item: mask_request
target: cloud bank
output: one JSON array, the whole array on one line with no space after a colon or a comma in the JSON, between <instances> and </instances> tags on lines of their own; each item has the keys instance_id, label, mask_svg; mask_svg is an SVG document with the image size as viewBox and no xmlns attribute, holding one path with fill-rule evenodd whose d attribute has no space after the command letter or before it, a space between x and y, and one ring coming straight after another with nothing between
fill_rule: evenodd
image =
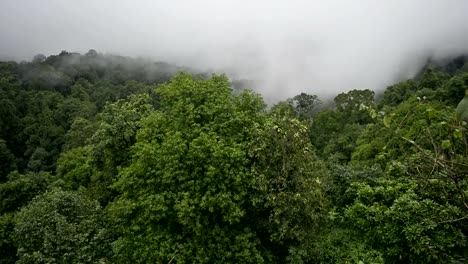
<instances>
[{"instance_id":1,"label":"cloud bank","mask_svg":"<svg viewBox=\"0 0 468 264\"><path fill-rule=\"evenodd\" d=\"M36 54L56 54L63 50L84 53L91 48L106 53L146 57L201 69L227 73L234 78L245 78L259 81L259 86L255 88L270 101L280 100L304 92L326 96L353 89L368 89L381 90L394 82L412 77L429 57L437 58L468 53L468 0L412 0L376 1L370 0L352 1L338 0L308 1L290 0L286 1L264 0L249 1L237 0L184 0L162 1L84 0L78 1L50 0L46 1L22 0L2 0L0 4L0 58L30 59Z\"/></svg>"}]
</instances>

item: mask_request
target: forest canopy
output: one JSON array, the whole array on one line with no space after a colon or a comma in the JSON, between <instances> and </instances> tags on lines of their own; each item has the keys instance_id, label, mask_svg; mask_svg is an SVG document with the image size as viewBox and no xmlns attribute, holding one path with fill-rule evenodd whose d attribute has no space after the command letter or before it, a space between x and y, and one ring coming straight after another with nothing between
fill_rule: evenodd
<instances>
[{"instance_id":1,"label":"forest canopy","mask_svg":"<svg viewBox=\"0 0 468 264\"><path fill-rule=\"evenodd\" d=\"M31 62L0 62L0 263L466 263L468 259L467 241L468 229L468 94L468 59L465 55L442 63L429 62L414 78L393 84L377 97L371 89L353 90L337 94L330 106L315 95L303 93L268 106L260 95L248 89L249 81L231 80L224 74L204 74L165 63L104 54L91 50L84 55L64 51L52 56L36 55Z\"/></svg>"}]
</instances>

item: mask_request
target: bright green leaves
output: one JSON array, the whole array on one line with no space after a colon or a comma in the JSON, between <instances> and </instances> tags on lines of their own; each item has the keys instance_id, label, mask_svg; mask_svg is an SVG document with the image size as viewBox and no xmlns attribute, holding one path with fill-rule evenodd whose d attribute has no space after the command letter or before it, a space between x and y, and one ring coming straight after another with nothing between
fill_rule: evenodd
<instances>
[{"instance_id":1,"label":"bright green leaves","mask_svg":"<svg viewBox=\"0 0 468 264\"><path fill-rule=\"evenodd\" d=\"M83 147L88 145L89 141L97 129L97 124L96 123L83 118L77 117L73 122L70 128L65 135L64 139L65 141L63 147L63 152L74 148Z\"/></svg>"},{"instance_id":2,"label":"bright green leaves","mask_svg":"<svg viewBox=\"0 0 468 264\"><path fill-rule=\"evenodd\" d=\"M93 174L93 170L90 157L91 153L91 149L90 145L85 147L78 147L62 153L60 157L57 162L57 166L56 175L60 178L65 182L65 186L70 189L75 190L79 188L80 186L85 187L91 187L90 184L91 178Z\"/></svg>"},{"instance_id":3,"label":"bright green leaves","mask_svg":"<svg viewBox=\"0 0 468 264\"><path fill-rule=\"evenodd\" d=\"M36 173L31 172L23 175L15 171L8 175L8 181L0 184L0 253L0 263L13 263L16 259L17 243L15 243L14 227L15 223L15 215L19 210L22 207L26 205L36 196L43 193L51 187L49 186L53 179L49 174L44 172Z\"/></svg>"},{"instance_id":4,"label":"bright green leaves","mask_svg":"<svg viewBox=\"0 0 468 264\"><path fill-rule=\"evenodd\" d=\"M357 145L357 139L367 124L373 123L378 114L374 108L374 92L369 90L353 90L347 93L342 93L335 97L336 110L328 109L320 111L312 120L310 130L310 140L317 150L317 154L323 158L335 162L345 162L349 161Z\"/></svg>"},{"instance_id":5,"label":"bright green leaves","mask_svg":"<svg viewBox=\"0 0 468 264\"><path fill-rule=\"evenodd\" d=\"M453 137L456 139L462 139L463 137L463 133L461 129L455 129L455 131L453 133Z\"/></svg>"},{"instance_id":6,"label":"bright green leaves","mask_svg":"<svg viewBox=\"0 0 468 264\"><path fill-rule=\"evenodd\" d=\"M228 80L223 76L215 76L208 80L194 80L190 75L180 74L170 83L158 88L161 108L142 119L136 138L136 143L131 149L133 154L129 166L122 169L113 187L122 194L109 208L113 222L121 236L114 244L118 261L151 262L168 262L172 259L178 262L225 262L260 263L264 261L286 261L295 262L308 260L311 242L326 214L324 210L328 200L324 197L323 185L327 182L328 174L324 166L317 158L309 141L307 128L299 121L275 113L265 114L265 105L259 96L247 91L234 95L230 92ZM277 253L276 247L285 248Z\"/></svg>"},{"instance_id":7,"label":"bright green leaves","mask_svg":"<svg viewBox=\"0 0 468 264\"><path fill-rule=\"evenodd\" d=\"M447 150L445 149L449 149L452 145L451 141L449 140L443 140L441 144L442 149Z\"/></svg>"},{"instance_id":8,"label":"bright green leaves","mask_svg":"<svg viewBox=\"0 0 468 264\"><path fill-rule=\"evenodd\" d=\"M395 106L407 100L414 95L418 88L417 83L413 80L408 80L396 84L389 87L385 90L382 98L380 99L379 103L380 109L384 106Z\"/></svg>"},{"instance_id":9,"label":"bright green leaves","mask_svg":"<svg viewBox=\"0 0 468 264\"><path fill-rule=\"evenodd\" d=\"M383 118L383 123L386 128L390 128L391 124L392 121L395 114L391 114L389 115L385 115Z\"/></svg>"},{"instance_id":10,"label":"bright green leaves","mask_svg":"<svg viewBox=\"0 0 468 264\"><path fill-rule=\"evenodd\" d=\"M91 164L94 170L92 181L93 188L95 193L100 194L97 199L105 204L109 202L112 197L112 193L109 189L118 172L118 167L128 165L131 160L131 156L130 147L134 145L136 141L136 135L141 126L141 120L150 114L153 108L151 102L151 97L147 94L142 94L138 95L131 95L127 100L119 100L114 103L106 105L104 111L99 115L100 119L99 125L96 131L90 140L91 149L90 152Z\"/></svg>"},{"instance_id":11,"label":"bright green leaves","mask_svg":"<svg viewBox=\"0 0 468 264\"><path fill-rule=\"evenodd\" d=\"M355 183L349 191L355 193L357 197L352 205L346 209L346 215L352 225L360 230L368 243L382 252L388 261L402 261L406 263L445 263L450 259L456 259L460 257L457 253L466 245L466 239L462 231L462 225L449 223L459 218L463 214L458 207L447 204L445 198L431 199L427 189L422 193L423 189L416 183L412 181L407 182L381 181L379 185L374 187L361 183ZM427 184L438 184L431 182Z\"/></svg>"},{"instance_id":12,"label":"bright green leaves","mask_svg":"<svg viewBox=\"0 0 468 264\"><path fill-rule=\"evenodd\" d=\"M456 115L458 120L462 120L466 121L468 118L468 95L464 95L466 96L458 103L456 110ZM467 86L467 90L468 92L468 88Z\"/></svg>"},{"instance_id":13,"label":"bright green leaves","mask_svg":"<svg viewBox=\"0 0 468 264\"><path fill-rule=\"evenodd\" d=\"M431 144L428 132L440 134L444 132L450 126L444 126L442 122L446 124L452 123L451 118L450 110L445 108L441 105L436 103L432 104L425 102L413 101L403 103L397 108L391 110L381 118L378 123L370 125L361 133L357 141L358 145L353 155L353 161L369 161L374 157L374 162L379 159L384 158L385 160L392 159L403 159L407 158L408 150L411 146L408 140L412 140L421 144L428 146ZM378 162L383 162L383 159Z\"/></svg>"},{"instance_id":14,"label":"bright green leaves","mask_svg":"<svg viewBox=\"0 0 468 264\"><path fill-rule=\"evenodd\" d=\"M353 90L346 93L342 93L336 96L334 100L337 108L340 111L346 111L351 112L359 109L361 105L369 106L374 104L374 99L375 93L368 89L363 90Z\"/></svg>"},{"instance_id":15,"label":"bright green leaves","mask_svg":"<svg viewBox=\"0 0 468 264\"><path fill-rule=\"evenodd\" d=\"M216 76L206 81L194 81L190 75L180 74L170 83L159 88L161 110L153 113L143 120L137 136L137 142L132 149L134 154L130 166L122 171L115 186L123 195L109 208L113 213L115 223L126 224L121 229L121 237L116 243L118 258L142 262L169 262L173 257L176 262L262 262L262 256L254 233L243 225L245 221L248 196L252 180L246 150L253 131L253 121L262 119L257 116L264 106L252 94L244 93L236 97L232 95L226 77ZM129 253L136 250L138 256ZM136 249L134 245L144 245Z\"/></svg>"},{"instance_id":16,"label":"bright green leaves","mask_svg":"<svg viewBox=\"0 0 468 264\"><path fill-rule=\"evenodd\" d=\"M99 204L77 193L54 190L37 197L19 212L16 218L15 235L18 246L18 263L88 263L107 262L110 256L109 234L105 227L105 220Z\"/></svg>"},{"instance_id":17,"label":"bright green leaves","mask_svg":"<svg viewBox=\"0 0 468 264\"><path fill-rule=\"evenodd\" d=\"M358 146L352 157L354 165L367 166L378 163L385 169L385 175L376 182L355 182L346 192L347 196L355 195L353 203L345 209L345 214L349 222L360 231L367 244L382 253L385 260L392 262L419 263L445 263L449 260L456 261L463 259L466 242L466 228L462 223L467 217L468 213L464 191L467 185L467 155L466 130L454 117L452 108L416 98L403 103L392 109L388 107L382 121L368 126L358 140Z\"/></svg>"},{"instance_id":18,"label":"bright green leaves","mask_svg":"<svg viewBox=\"0 0 468 264\"><path fill-rule=\"evenodd\" d=\"M251 153L253 157L254 187L258 191L255 196L255 204L260 207L264 207L269 220L265 224L267 231L270 235L269 239L278 244L288 248L289 254L288 259L293 262L306 261L308 257L301 254L310 250L307 246L312 236L320 230L319 226L324 221L327 200L324 196L323 190L328 178L328 173L325 167L317 158L309 141L306 127L298 120L276 114L266 121L264 126L258 129L257 135L251 145ZM285 241L290 241L286 245Z\"/></svg>"},{"instance_id":19,"label":"bright green leaves","mask_svg":"<svg viewBox=\"0 0 468 264\"><path fill-rule=\"evenodd\" d=\"M177 118L185 117L187 123L195 123L201 125L213 121L213 118L224 118L228 117L223 113L230 107L232 107L232 101L228 100L231 95L229 84L225 76L215 76L211 79L207 81L194 82L189 74L179 74L172 82L159 88L157 92L160 96L162 110L168 115Z\"/></svg>"}]
</instances>

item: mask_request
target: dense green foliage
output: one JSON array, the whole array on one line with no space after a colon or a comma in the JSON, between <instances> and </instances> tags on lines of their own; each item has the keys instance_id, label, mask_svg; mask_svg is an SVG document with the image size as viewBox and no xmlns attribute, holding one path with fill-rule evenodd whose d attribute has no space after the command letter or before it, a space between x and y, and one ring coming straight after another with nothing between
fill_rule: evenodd
<instances>
[{"instance_id":1,"label":"dense green foliage","mask_svg":"<svg viewBox=\"0 0 468 264\"><path fill-rule=\"evenodd\" d=\"M26 206L21 209L16 218L15 231L15 239L18 246L18 263L90 263L105 262L110 255L109 236L102 210L97 201L93 201L77 193L58 190L53 190L35 198Z\"/></svg>"},{"instance_id":2,"label":"dense green foliage","mask_svg":"<svg viewBox=\"0 0 468 264\"><path fill-rule=\"evenodd\" d=\"M303 93L268 107L259 95L245 89L250 82L245 80L229 82L227 76L177 73L186 70L168 64L101 54L91 49L86 55L64 52L54 56L37 55L31 62L0 62L0 263L448 263L466 263L468 259L468 135L464 94L468 87L468 75L465 56L439 64L427 64L415 78L389 86L377 101L372 90L354 90L339 94L334 98L335 107L324 107L316 95Z\"/></svg>"}]
</instances>

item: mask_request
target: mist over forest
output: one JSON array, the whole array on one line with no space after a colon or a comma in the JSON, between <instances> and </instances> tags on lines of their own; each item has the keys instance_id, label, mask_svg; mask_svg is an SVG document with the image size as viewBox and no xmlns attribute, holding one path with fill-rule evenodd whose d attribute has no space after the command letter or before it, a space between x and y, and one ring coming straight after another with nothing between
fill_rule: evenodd
<instances>
[{"instance_id":1,"label":"mist over forest","mask_svg":"<svg viewBox=\"0 0 468 264\"><path fill-rule=\"evenodd\" d=\"M428 263L468 263L468 1L447 0L374 2L316 1L122 1L4 1L0 2L0 236L0 263L337 263L341 264Z\"/></svg>"},{"instance_id":2,"label":"mist over forest","mask_svg":"<svg viewBox=\"0 0 468 264\"><path fill-rule=\"evenodd\" d=\"M126 0L84 1L77 2L54 0L45 3L27 0L6 0L1 2L0 15L0 33L2 40L0 47L0 58L6 57L18 60L30 60L36 54L54 55L63 50L85 54L90 48L105 53L145 58L198 69L202 71L225 73L234 78L254 80L258 82L257 92L261 93L269 102L276 102L303 92L331 97L338 93L355 89L367 89L382 91L391 84L413 77L428 60L456 56L467 53L468 3L462 0L439 1L435 0L423 0L380 2L365 0L358 4L340 0L326 1L236 1L232 0L172 1L141 1L137 4Z\"/></svg>"}]
</instances>

